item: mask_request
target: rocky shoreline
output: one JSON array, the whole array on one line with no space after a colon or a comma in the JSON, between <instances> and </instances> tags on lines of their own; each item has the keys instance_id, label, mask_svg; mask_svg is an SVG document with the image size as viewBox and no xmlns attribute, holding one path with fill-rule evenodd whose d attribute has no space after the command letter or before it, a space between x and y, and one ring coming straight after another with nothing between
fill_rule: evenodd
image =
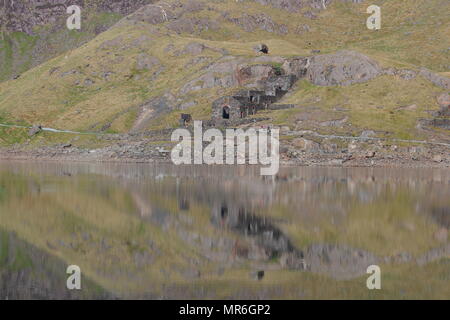
<instances>
[{"instance_id":1,"label":"rocky shoreline","mask_svg":"<svg viewBox=\"0 0 450 320\"><path fill-rule=\"evenodd\" d=\"M409 168L450 168L450 154L448 147L438 146L426 146L402 147L392 146L385 148L381 143L372 143L369 148L360 149L353 141L348 146L354 150L341 149L330 152L323 151L327 146L323 144L315 144L309 140L301 138L305 146L293 148L289 145L282 144L280 148L280 166L319 166L342 167L386 167ZM16 146L0 148L0 160L7 161L51 161L96 162L147 163L172 163L170 156L171 146L149 144L143 141L130 144L116 144L96 149L87 149L65 144L35 148L26 148L22 146Z\"/></svg>"}]
</instances>

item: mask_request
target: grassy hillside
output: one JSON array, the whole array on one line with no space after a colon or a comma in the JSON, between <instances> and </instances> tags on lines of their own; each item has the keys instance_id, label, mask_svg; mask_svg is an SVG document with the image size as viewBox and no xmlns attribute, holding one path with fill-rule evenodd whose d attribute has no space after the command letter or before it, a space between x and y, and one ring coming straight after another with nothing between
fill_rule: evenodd
<instances>
[{"instance_id":1,"label":"grassy hillside","mask_svg":"<svg viewBox=\"0 0 450 320\"><path fill-rule=\"evenodd\" d=\"M81 31L71 31L66 28L65 23L65 19L59 18L54 25L35 26L33 36L22 32L0 32L0 81L4 81L20 75L31 68L65 52L76 48L94 38L101 30L105 30L109 28L121 18L120 14L108 13L94 13L85 14Z\"/></svg>"},{"instance_id":2,"label":"grassy hillside","mask_svg":"<svg viewBox=\"0 0 450 320\"><path fill-rule=\"evenodd\" d=\"M310 56L312 50L320 50L320 54L345 49L359 51L379 62L384 67L416 69L426 67L436 72L448 73L450 52L447 41L450 36L448 15L449 3L444 0L381 0L370 2L382 7L382 30L370 31L365 27L367 3L357 4L335 1L325 10L312 12L318 18L312 19L305 16L310 7L297 14L248 1L210 1L174 9L167 9L170 14L177 15L178 19L155 24L148 23L132 15L87 43L24 73L19 79L0 83L0 118L7 123L40 124L55 128L86 131L127 132L134 126L141 112L140 106L154 99L167 99L161 110L151 110L150 120L145 123L144 129L170 128L178 125L179 113L191 113L194 119L210 119L210 103L217 97L237 88L224 88L219 85L187 92L182 89L188 83L198 81L201 88L201 76L207 73L206 67L214 62L239 61L240 65L257 63L254 46L262 42L270 46L270 57ZM298 83L296 90L282 101L319 108L317 122L328 120L332 113L339 119L347 116L352 127L344 128L345 133L354 134L367 129L386 132L392 137L417 138L427 134L416 128L418 119L430 117L427 111L437 110L436 95L445 91L421 77L408 81L395 76L383 76L367 83L346 87L317 87L305 81ZM254 16L263 14L271 19L270 28L257 26L249 33L237 22L244 14ZM295 125L296 115L305 111L300 108L287 111L279 111L268 113L276 124ZM194 42L203 44L207 48L197 51L185 51L186 47ZM233 69L215 74L218 78L223 78ZM25 49L33 39L23 40ZM5 129L0 129L0 135L6 135ZM290 31L285 34L282 24ZM318 131L327 131L316 125Z\"/></svg>"}]
</instances>

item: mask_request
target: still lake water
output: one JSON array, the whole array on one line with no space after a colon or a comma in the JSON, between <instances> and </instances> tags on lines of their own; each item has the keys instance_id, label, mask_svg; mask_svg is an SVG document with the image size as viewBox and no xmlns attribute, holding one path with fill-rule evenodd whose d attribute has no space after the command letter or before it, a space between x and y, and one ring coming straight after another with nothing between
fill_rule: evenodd
<instances>
[{"instance_id":1,"label":"still lake water","mask_svg":"<svg viewBox=\"0 0 450 320\"><path fill-rule=\"evenodd\" d=\"M63 299L130 298L157 299L185 298L288 299L341 298L372 299L399 298L427 298L450 299L450 170L429 169L307 168L290 167L282 168L276 178L261 177L257 167L183 166L136 164L99 164L0 162L0 299L28 298ZM82 275L82 290L69 291L66 287L68 265L79 265ZM366 285L369 265L379 265L381 272L381 290L369 290Z\"/></svg>"}]
</instances>

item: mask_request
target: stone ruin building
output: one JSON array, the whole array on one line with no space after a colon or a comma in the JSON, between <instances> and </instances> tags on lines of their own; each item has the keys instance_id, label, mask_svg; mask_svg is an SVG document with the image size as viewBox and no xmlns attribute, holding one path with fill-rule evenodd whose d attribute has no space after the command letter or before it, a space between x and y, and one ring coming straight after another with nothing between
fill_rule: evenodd
<instances>
[{"instance_id":1,"label":"stone ruin building","mask_svg":"<svg viewBox=\"0 0 450 320\"><path fill-rule=\"evenodd\" d=\"M212 104L212 120L225 120L234 121L245 118L250 115L256 114L259 110L276 109L281 109L293 107L292 105L271 105L278 101L287 93L297 80L297 76L290 74L292 75L278 75L272 76L261 82L263 85L263 90L242 90L231 96L222 97L216 100Z\"/></svg>"},{"instance_id":2,"label":"stone ruin building","mask_svg":"<svg viewBox=\"0 0 450 320\"><path fill-rule=\"evenodd\" d=\"M256 82L257 88L245 89L228 96L224 96L219 98L212 103L212 111L211 120L206 122L208 126L214 126L221 124L226 126L249 122L248 116L257 114L259 110L276 110L294 108L294 104L277 104L278 101L291 89L298 79L303 78L306 74L309 63L309 58L297 57L284 62L282 71L272 67L272 70L266 78L262 78ZM181 114L179 119L180 125L186 127L190 125L193 119L190 114Z\"/></svg>"}]
</instances>

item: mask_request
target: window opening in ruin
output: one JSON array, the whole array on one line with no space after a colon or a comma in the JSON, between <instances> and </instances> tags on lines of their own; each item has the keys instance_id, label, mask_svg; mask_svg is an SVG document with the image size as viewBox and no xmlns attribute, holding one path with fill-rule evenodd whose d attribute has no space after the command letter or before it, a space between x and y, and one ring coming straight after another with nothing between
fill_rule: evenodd
<instances>
[{"instance_id":1,"label":"window opening in ruin","mask_svg":"<svg viewBox=\"0 0 450 320\"><path fill-rule=\"evenodd\" d=\"M229 119L230 117L230 108L228 106L224 106L223 109L222 115L223 119Z\"/></svg>"}]
</instances>

